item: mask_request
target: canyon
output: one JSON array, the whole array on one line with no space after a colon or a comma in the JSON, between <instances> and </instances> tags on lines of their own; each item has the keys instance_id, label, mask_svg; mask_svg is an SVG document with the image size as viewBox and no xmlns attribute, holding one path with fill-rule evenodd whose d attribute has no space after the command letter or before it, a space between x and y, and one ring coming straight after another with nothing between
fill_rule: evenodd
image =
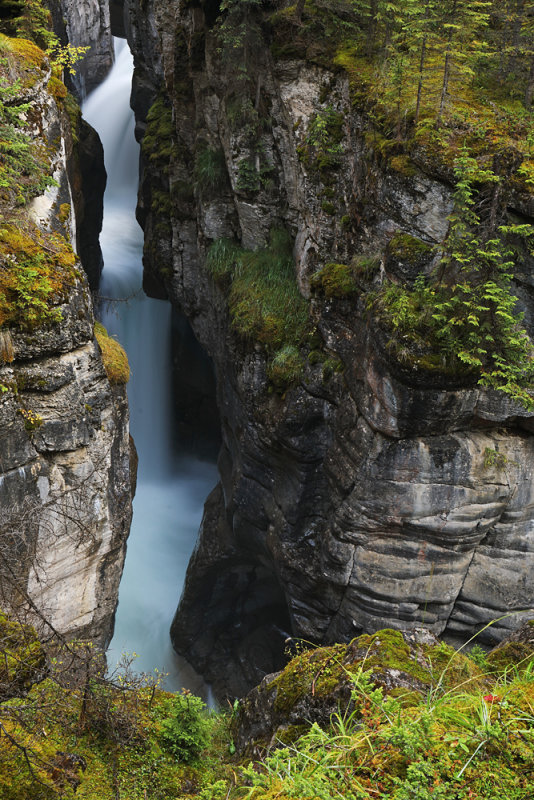
<instances>
[{"instance_id":1,"label":"canyon","mask_svg":"<svg viewBox=\"0 0 534 800\"><path fill-rule=\"evenodd\" d=\"M236 696L280 665L288 637L323 643L349 640L362 631L423 625L438 634L464 639L500 618L483 632L487 642L496 641L517 624L521 610L532 606L532 413L503 394L442 371L411 368L391 353L384 330L366 312L362 291L347 297L314 290L314 279L329 262L344 263L361 256L379 262L371 281L413 281L417 273L431 274L433 254L446 235L453 206L454 175L421 147L408 162L378 156L379 139L360 104L352 102L348 73L325 66L324 55L300 44L280 42L263 17L253 30L247 81L241 81L231 57L225 61L213 30L218 14L216 3L175 4L161 0L127 3L128 36L136 66L132 96L139 138L145 137L138 217L145 230L145 289L184 310L196 335L213 360L223 439L218 465L222 481L206 501L203 523L172 629L173 644L212 682L218 695ZM271 231L282 228L290 233L296 281L316 327L303 347L308 351L297 380L276 386L272 348L236 333L236 318L229 309L228 284L209 268L213 242L234 241L247 251L269 251ZM326 180L309 155L317 119L329 124L336 164ZM532 257L527 254L516 272L516 290L530 330ZM532 198L521 190L506 198L510 212L531 223ZM399 234L420 249L418 258L391 245ZM215 177L204 177L201 162L207 152L214 162Z\"/></svg>"},{"instance_id":2,"label":"canyon","mask_svg":"<svg viewBox=\"0 0 534 800\"><path fill-rule=\"evenodd\" d=\"M354 74L329 59L325 46L309 47L303 27L264 3L251 24L247 76L241 76L215 32L221 10L216 2L176 3L164 0L113 2L113 24L106 4L63 2L64 30L74 43L95 41L91 58L74 83L79 96L109 69L111 32L126 35L136 63L131 97L142 158L137 216L145 234L143 289L152 298L168 301L187 323L214 366L215 388L184 383L189 415L197 404L201 424L220 426L219 482L206 500L200 532L171 631L173 646L211 683L218 698L239 696L283 665L288 644L300 640L329 644L388 627L406 630L421 626L456 642L478 631L488 644L501 640L533 603L533 413L511 396L479 384L471 373L422 362L396 344L373 301L385 285L414 287L418 275L433 275L455 203L455 171L425 145L389 154L369 113L368 98L354 99ZM124 389L108 385L94 340L87 284L81 276L63 306L61 331L13 336L13 360L1 367L0 381L17 380L20 400L2 398L8 439L0 489L19 517L29 497L36 507L65 492L91 513L91 522L75 528L99 532L80 542L71 530L64 536L47 516L27 547L39 556L27 571L26 585L62 630L90 635L108 644L131 509L131 474ZM235 284L244 264L259 271L279 264L288 298L285 317L254 318ZM517 180L512 191L489 197L499 214L531 225L534 214L530 189ZM515 267L513 288L528 332L532 334L532 254L525 249ZM89 280L96 289L101 259L95 240L99 208L86 226ZM42 417L42 426L28 431L17 405ZM261 276L247 290L260 308L267 290ZM62 203L51 197L42 205L43 225ZM515 154L493 164L506 176ZM351 278L344 290L331 280L343 273Z\"/></svg>"}]
</instances>

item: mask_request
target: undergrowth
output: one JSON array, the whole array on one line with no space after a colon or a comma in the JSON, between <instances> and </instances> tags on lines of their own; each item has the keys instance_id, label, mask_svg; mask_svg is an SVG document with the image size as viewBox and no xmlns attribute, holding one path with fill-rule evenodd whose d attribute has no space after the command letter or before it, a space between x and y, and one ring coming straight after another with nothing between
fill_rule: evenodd
<instances>
[{"instance_id":1,"label":"undergrowth","mask_svg":"<svg viewBox=\"0 0 534 800\"><path fill-rule=\"evenodd\" d=\"M231 714L208 712L201 700L185 690L174 695L161 690L161 675L134 677L129 658L120 671L104 675L98 654L84 643L63 644L54 658L46 657L33 629L0 615L0 643L6 655L6 667L0 670L0 790L3 800L50 800L57 797L90 800L166 800L196 796L201 800L272 800L276 798L377 800L529 800L534 776L534 653L525 643L519 652L507 650L513 642L488 655L475 651L472 659L444 644L418 645L411 657L399 631L383 631L359 638L350 644L303 651L291 661L273 685L293 693L293 705L303 697L293 691L291 676L306 676L304 695L316 710L324 692L334 692L341 679L349 684L348 696L323 724L309 722L300 726L297 737L285 744L282 735L267 748L256 747L254 761L238 760L232 738L241 703L236 702ZM351 652L358 662L354 665L343 656Z\"/></svg>"},{"instance_id":2,"label":"undergrowth","mask_svg":"<svg viewBox=\"0 0 534 800\"><path fill-rule=\"evenodd\" d=\"M77 260L72 248L61 235L43 232L27 219L25 226L5 225L0 230L0 326L15 325L26 330L60 322L61 314L57 305L66 299L68 290L73 284L77 275Z\"/></svg>"}]
</instances>

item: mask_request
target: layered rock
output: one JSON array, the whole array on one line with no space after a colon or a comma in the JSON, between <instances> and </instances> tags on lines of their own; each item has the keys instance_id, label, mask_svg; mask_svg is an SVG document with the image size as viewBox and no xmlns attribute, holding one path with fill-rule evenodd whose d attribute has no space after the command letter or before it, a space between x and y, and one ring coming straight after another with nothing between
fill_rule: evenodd
<instances>
[{"instance_id":1,"label":"layered rock","mask_svg":"<svg viewBox=\"0 0 534 800\"><path fill-rule=\"evenodd\" d=\"M379 283L386 274L413 281L412 265L388 254L387 243L398 229L430 248L444 239L452 206L451 173L437 170L422 151L408 169L378 159L366 115L351 105L347 76L299 58L272 59L267 37L255 46L255 91L246 99L258 122L254 148L231 90L238 80L230 62L222 62L211 28L218 10L210 2L194 8L158 0L140 4L130 0L130 40L136 57L138 133L143 134L150 99L172 108L172 144L161 153L146 149L139 213L147 234L145 286L184 309L199 340L214 359L223 441L219 462L222 482L209 499L172 632L174 646L204 672L219 693L238 694L281 663L285 638L290 634L317 642L332 642L386 626L406 629L422 623L435 632L465 636L498 616L510 614L485 631L487 638L498 639L517 622L516 612L533 604L534 542L532 535L532 415L502 396L455 376L409 368L396 362L379 327L369 319L359 290L349 298L310 294L311 277L328 262L347 262L355 255L380 259L380 271L368 280ZM268 379L269 355L261 345L243 341L232 327L224 285L213 280L204 263L211 242L232 237L251 250L265 246L271 228L282 225L293 234L296 278L322 338L308 346L318 357L308 358L302 378L281 394ZM309 148L313 121L330 115L337 122L336 167L325 182ZM215 189L190 176L196 154L205 149L222 153L224 168ZM245 164L266 179L247 182ZM430 257L416 272L433 268Z\"/></svg>"},{"instance_id":2,"label":"layered rock","mask_svg":"<svg viewBox=\"0 0 534 800\"><path fill-rule=\"evenodd\" d=\"M6 203L2 209L4 224L0 239L0 258L2 262L2 324L0 328L0 540L0 578L1 604L13 610L28 609L37 625L64 635L88 637L104 648L111 637L131 515L132 482L126 387L110 385L94 333L92 302L87 280L68 242L76 235L75 193L80 191L81 177L78 164L71 157L73 150L71 120L64 106L64 93L58 81L50 81L51 72L43 53L25 43L21 48L22 58L9 64L26 79L16 84L24 94L11 99L13 103L31 104L31 123L20 129L32 152L47 153L40 168L54 178L52 185L22 212Z\"/></svg>"}]
</instances>

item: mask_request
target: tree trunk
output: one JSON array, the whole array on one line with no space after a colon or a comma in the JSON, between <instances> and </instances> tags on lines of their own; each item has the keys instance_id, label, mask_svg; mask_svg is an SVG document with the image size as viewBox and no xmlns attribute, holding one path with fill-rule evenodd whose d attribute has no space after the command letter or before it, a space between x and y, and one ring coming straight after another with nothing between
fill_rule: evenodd
<instances>
[{"instance_id":1,"label":"tree trunk","mask_svg":"<svg viewBox=\"0 0 534 800\"><path fill-rule=\"evenodd\" d=\"M531 107L534 96L534 58L533 58L530 69L529 74L525 95L525 104L527 108Z\"/></svg>"},{"instance_id":2,"label":"tree trunk","mask_svg":"<svg viewBox=\"0 0 534 800\"><path fill-rule=\"evenodd\" d=\"M417 128L420 112L421 100L422 96L423 80L424 69L426 57L426 52L427 38L425 35L422 41L419 66L419 74L416 105L414 123Z\"/></svg>"}]
</instances>

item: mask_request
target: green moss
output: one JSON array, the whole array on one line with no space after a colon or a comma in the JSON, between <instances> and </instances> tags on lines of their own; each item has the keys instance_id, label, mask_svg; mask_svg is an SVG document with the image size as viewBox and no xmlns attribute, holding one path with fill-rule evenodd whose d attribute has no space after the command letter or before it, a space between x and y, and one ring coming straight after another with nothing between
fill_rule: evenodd
<instances>
[{"instance_id":1,"label":"green moss","mask_svg":"<svg viewBox=\"0 0 534 800\"><path fill-rule=\"evenodd\" d=\"M171 196L169 192L155 189L152 191L151 202L151 208L152 212L158 215L169 216L173 208Z\"/></svg>"},{"instance_id":2,"label":"green moss","mask_svg":"<svg viewBox=\"0 0 534 800\"><path fill-rule=\"evenodd\" d=\"M321 204L321 208L326 214L330 216L334 216L336 213L336 209L335 205L331 202L326 200L323 200Z\"/></svg>"},{"instance_id":3,"label":"green moss","mask_svg":"<svg viewBox=\"0 0 534 800\"><path fill-rule=\"evenodd\" d=\"M410 645L399 630L385 629L375 634L359 636L348 645L337 645L309 650L293 659L280 675L269 684L266 691L277 690L273 708L280 713L289 714L298 701L309 695L318 698L327 698L344 686L350 685L353 676L361 669L368 670L374 682L390 690L395 688L395 696L406 696L405 705L415 705L429 690L454 691L456 686L465 689L468 685L470 690L483 689L486 685L484 674L472 660L443 643L436 645Z\"/></svg>"},{"instance_id":4,"label":"green moss","mask_svg":"<svg viewBox=\"0 0 534 800\"><path fill-rule=\"evenodd\" d=\"M417 168L409 156L405 154L402 154L391 157L389 161L389 166L396 172L406 177L412 177L417 174Z\"/></svg>"},{"instance_id":5,"label":"green moss","mask_svg":"<svg viewBox=\"0 0 534 800\"><path fill-rule=\"evenodd\" d=\"M407 263L412 267L417 268L426 263L433 250L432 246L409 234L401 232L396 232L388 243L388 254L395 261Z\"/></svg>"},{"instance_id":6,"label":"green moss","mask_svg":"<svg viewBox=\"0 0 534 800\"><path fill-rule=\"evenodd\" d=\"M299 700L312 692L319 697L328 692L342 679L345 674L342 665L342 659L345 649L344 645L335 645L331 647L311 649L293 659L280 675L269 684L267 691L276 690L276 696L274 704L275 711L288 714Z\"/></svg>"},{"instance_id":7,"label":"green moss","mask_svg":"<svg viewBox=\"0 0 534 800\"><path fill-rule=\"evenodd\" d=\"M270 381L278 390L283 391L289 386L301 379L304 369L304 361L297 347L293 345L285 345L279 349L269 363L267 369L267 374Z\"/></svg>"},{"instance_id":8,"label":"green moss","mask_svg":"<svg viewBox=\"0 0 534 800\"><path fill-rule=\"evenodd\" d=\"M532 645L521 642L508 642L501 645L487 655L487 662L489 670L497 674L503 674L508 671L513 670L516 674L531 670L534 665L534 651Z\"/></svg>"},{"instance_id":9,"label":"green moss","mask_svg":"<svg viewBox=\"0 0 534 800\"><path fill-rule=\"evenodd\" d=\"M332 298L342 298L353 297L358 294L358 287L354 277L353 267L345 264L327 263L324 267L312 276L311 285L312 289L323 294L327 297Z\"/></svg>"},{"instance_id":10,"label":"green moss","mask_svg":"<svg viewBox=\"0 0 534 800\"><path fill-rule=\"evenodd\" d=\"M162 93L152 105L147 115L147 125L142 142L142 152L148 160L163 166L168 165L173 152L175 132L171 109L164 95Z\"/></svg>"},{"instance_id":11,"label":"green moss","mask_svg":"<svg viewBox=\"0 0 534 800\"><path fill-rule=\"evenodd\" d=\"M112 385L124 385L129 381L130 375L130 371L127 354L118 341L108 335L107 331L104 326L97 322L94 329L95 337L101 349L103 365L109 380Z\"/></svg>"},{"instance_id":12,"label":"green moss","mask_svg":"<svg viewBox=\"0 0 534 800\"><path fill-rule=\"evenodd\" d=\"M13 697L24 695L35 681L40 679L44 673L46 659L44 651L33 627L22 624L15 620L10 619L4 612L0 611L0 651L3 655L0 659L0 702Z\"/></svg>"}]
</instances>

